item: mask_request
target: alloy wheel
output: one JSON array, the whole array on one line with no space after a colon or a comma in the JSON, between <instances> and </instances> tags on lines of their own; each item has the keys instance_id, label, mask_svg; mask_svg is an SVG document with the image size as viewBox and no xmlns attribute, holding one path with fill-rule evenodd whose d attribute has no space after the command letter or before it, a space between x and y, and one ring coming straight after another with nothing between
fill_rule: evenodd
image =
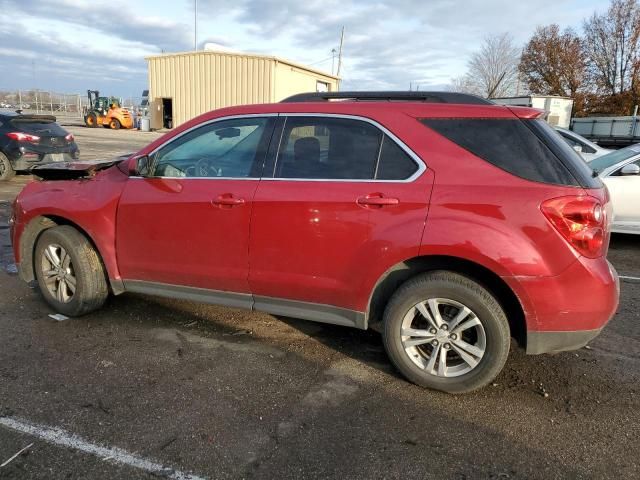
<instances>
[{"instance_id":1,"label":"alloy wheel","mask_svg":"<svg viewBox=\"0 0 640 480\"><path fill-rule=\"evenodd\" d=\"M67 303L71 301L76 291L77 280L75 274L71 258L67 251L61 246L57 244L50 244L44 249L41 262L42 275L46 286L50 294L58 301L62 303Z\"/></svg>"},{"instance_id":2,"label":"alloy wheel","mask_svg":"<svg viewBox=\"0 0 640 480\"><path fill-rule=\"evenodd\" d=\"M401 341L405 352L415 365L430 374L439 377L454 377L466 374L477 367L486 352L486 333L481 321L471 309L459 302L444 298L433 298L418 303L409 309L402 321Z\"/></svg>"}]
</instances>

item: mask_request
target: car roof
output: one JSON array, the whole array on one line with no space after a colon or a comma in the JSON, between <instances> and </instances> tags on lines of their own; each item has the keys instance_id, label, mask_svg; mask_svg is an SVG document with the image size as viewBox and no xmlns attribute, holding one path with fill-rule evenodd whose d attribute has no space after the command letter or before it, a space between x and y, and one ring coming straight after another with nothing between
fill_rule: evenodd
<instances>
[{"instance_id":1,"label":"car roof","mask_svg":"<svg viewBox=\"0 0 640 480\"><path fill-rule=\"evenodd\" d=\"M350 115L368 117L375 117L401 113L416 118L497 118L512 119L516 117L527 119L540 118L545 112L541 110L527 107L519 107L490 104L486 105L428 103L407 101L332 101L302 102L259 104L228 107L208 112L187 123L193 124L225 116L259 114L283 114L296 113L344 115Z\"/></svg>"},{"instance_id":2,"label":"car roof","mask_svg":"<svg viewBox=\"0 0 640 480\"><path fill-rule=\"evenodd\" d=\"M21 115L16 112L16 111L8 109L0 109L0 116L9 117L15 117Z\"/></svg>"}]
</instances>

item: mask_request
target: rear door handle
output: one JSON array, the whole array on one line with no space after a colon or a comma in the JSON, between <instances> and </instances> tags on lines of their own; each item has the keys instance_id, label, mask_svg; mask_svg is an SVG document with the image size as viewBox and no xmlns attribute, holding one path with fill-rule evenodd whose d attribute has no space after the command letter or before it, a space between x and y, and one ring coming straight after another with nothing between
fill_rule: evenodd
<instances>
[{"instance_id":1,"label":"rear door handle","mask_svg":"<svg viewBox=\"0 0 640 480\"><path fill-rule=\"evenodd\" d=\"M382 196L382 194L377 193L375 194L370 194L366 196L361 197L357 199L357 204L367 207L369 206L380 207L397 205L400 203L398 198L386 197Z\"/></svg>"},{"instance_id":2,"label":"rear door handle","mask_svg":"<svg viewBox=\"0 0 640 480\"><path fill-rule=\"evenodd\" d=\"M226 193L217 197L217 198L211 201L214 206L224 207L226 206L231 207L241 205L245 203L245 199L232 196L234 195L230 193Z\"/></svg>"}]
</instances>

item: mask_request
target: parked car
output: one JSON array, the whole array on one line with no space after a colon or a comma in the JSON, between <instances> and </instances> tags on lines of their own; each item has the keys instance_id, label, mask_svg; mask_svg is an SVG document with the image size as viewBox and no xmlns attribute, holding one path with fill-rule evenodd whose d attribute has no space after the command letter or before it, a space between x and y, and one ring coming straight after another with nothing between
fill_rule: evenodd
<instances>
[{"instance_id":1,"label":"parked car","mask_svg":"<svg viewBox=\"0 0 640 480\"><path fill-rule=\"evenodd\" d=\"M590 162L594 159L612 152L612 150L601 147L597 144L581 136L570 130L558 127L554 128L574 150L579 153L586 162Z\"/></svg>"},{"instance_id":2,"label":"parked car","mask_svg":"<svg viewBox=\"0 0 640 480\"><path fill-rule=\"evenodd\" d=\"M25 172L35 166L53 162L62 162L79 158L79 150L72 135L56 123L56 118L52 116L25 114L0 110L0 181L12 178L16 172Z\"/></svg>"},{"instance_id":3,"label":"parked car","mask_svg":"<svg viewBox=\"0 0 640 480\"><path fill-rule=\"evenodd\" d=\"M119 162L55 164L34 169L42 181L29 183L15 200L11 222L14 251L22 280L37 281L44 298L55 311L75 317L99 309L110 293L134 292L199 301L360 328L380 329L390 359L405 377L419 385L454 393L471 391L492 382L504 366L513 336L530 354L578 349L595 337L612 317L618 305L618 276L606 258L611 207L604 185L534 109L498 106L474 96L454 93L402 92L344 92L297 95L282 103L233 107L210 112L176 128L129 158Z\"/></svg>"},{"instance_id":4,"label":"parked car","mask_svg":"<svg viewBox=\"0 0 640 480\"><path fill-rule=\"evenodd\" d=\"M640 234L640 143L618 150L592 161L590 165L606 185L610 194L613 210L612 232L634 234Z\"/></svg>"}]
</instances>

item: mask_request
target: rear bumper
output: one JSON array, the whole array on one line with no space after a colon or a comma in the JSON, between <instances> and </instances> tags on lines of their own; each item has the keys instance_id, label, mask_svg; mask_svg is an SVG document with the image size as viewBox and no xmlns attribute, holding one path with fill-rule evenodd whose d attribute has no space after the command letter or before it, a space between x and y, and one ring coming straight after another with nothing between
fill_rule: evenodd
<instances>
[{"instance_id":1,"label":"rear bumper","mask_svg":"<svg viewBox=\"0 0 640 480\"><path fill-rule=\"evenodd\" d=\"M555 353L563 351L577 350L583 347L600 334L603 329L597 329L593 330L556 332L549 331L528 332L527 339L526 353L532 355L547 353Z\"/></svg>"},{"instance_id":2,"label":"rear bumper","mask_svg":"<svg viewBox=\"0 0 640 480\"><path fill-rule=\"evenodd\" d=\"M527 354L547 353L579 349L597 336L614 315L618 307L619 297L619 278L614 268L605 258L589 259L582 257L560 275L552 277L516 277L516 292L523 303L527 319Z\"/></svg>"},{"instance_id":3,"label":"rear bumper","mask_svg":"<svg viewBox=\"0 0 640 480\"><path fill-rule=\"evenodd\" d=\"M21 146L15 148L9 149L5 152L11 163L15 171L23 171L28 170L34 166L57 162L67 162L79 159L79 150L76 144L59 148L45 149L37 149Z\"/></svg>"}]
</instances>

